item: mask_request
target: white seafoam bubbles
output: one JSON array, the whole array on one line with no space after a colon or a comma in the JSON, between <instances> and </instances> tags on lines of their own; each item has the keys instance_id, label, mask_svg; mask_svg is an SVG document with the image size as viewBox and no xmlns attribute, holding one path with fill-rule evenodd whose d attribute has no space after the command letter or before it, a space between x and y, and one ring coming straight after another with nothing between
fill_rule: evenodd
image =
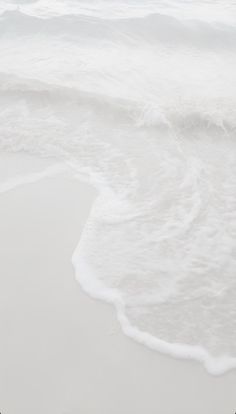
<instances>
[{"instance_id":1,"label":"white seafoam bubbles","mask_svg":"<svg viewBox=\"0 0 236 414\"><path fill-rule=\"evenodd\" d=\"M234 3L229 3L230 19L220 19L214 13L218 9L207 3L212 11L204 21L196 20L195 9L201 7L201 3L188 3L191 21L187 15L175 18L175 3L151 3L143 8L143 2L129 3L126 8L116 1L110 18L111 3L86 3L87 12L82 10L83 2L52 2L46 7L43 2L22 3L19 10L3 13L0 22L0 48L1 64L0 87L0 148L10 151L24 151L61 160L97 187L100 193L73 259L79 281L89 293L114 303L117 308L119 320L127 334L153 348L178 356L201 360L211 373L220 373L234 366L236 362L235 301L236 171L235 112L236 105L235 49L236 29L232 24ZM2 9L8 10L10 2L4 2ZM123 15L114 12L123 9Z\"/></svg>"}]
</instances>

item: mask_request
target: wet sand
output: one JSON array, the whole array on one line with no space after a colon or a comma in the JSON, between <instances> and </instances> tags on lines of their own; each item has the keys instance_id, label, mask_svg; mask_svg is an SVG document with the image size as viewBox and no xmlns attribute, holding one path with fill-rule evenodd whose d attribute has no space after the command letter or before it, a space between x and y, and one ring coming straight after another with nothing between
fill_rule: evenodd
<instances>
[{"instance_id":1,"label":"wet sand","mask_svg":"<svg viewBox=\"0 0 236 414\"><path fill-rule=\"evenodd\" d=\"M61 176L43 179L35 183L20 186L0 195L0 330L1 334L0 357L0 413L5 414L188 414L234 414L236 407L236 371L217 377L210 376L199 363L177 360L152 351L124 336L116 319L115 312L111 306L89 298L75 280L71 257L78 242L95 196L95 191L87 185L66 177ZM1 164L2 180L4 171L13 175L20 171L12 168L18 164L13 162Z\"/></svg>"}]
</instances>

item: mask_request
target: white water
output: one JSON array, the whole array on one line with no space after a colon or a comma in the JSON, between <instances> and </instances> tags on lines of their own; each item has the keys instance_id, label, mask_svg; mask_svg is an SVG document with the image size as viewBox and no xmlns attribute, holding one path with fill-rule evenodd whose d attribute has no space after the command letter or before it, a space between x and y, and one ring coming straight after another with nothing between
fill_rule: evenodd
<instances>
[{"instance_id":1,"label":"white water","mask_svg":"<svg viewBox=\"0 0 236 414\"><path fill-rule=\"evenodd\" d=\"M119 320L126 334L154 349L179 357L196 359L204 363L209 372L218 374L236 366L236 282L236 136L236 3L232 1L157 1L131 0L127 2L113 1L27 1L17 2L2 0L0 6L0 150L11 152L25 152L54 159L65 164L100 191L81 241L73 256L73 260L78 280L88 293L112 303L116 306ZM7 191L25 180L30 182L41 177L37 175L1 185L0 191ZM45 173L56 173L56 168Z\"/></svg>"}]
</instances>

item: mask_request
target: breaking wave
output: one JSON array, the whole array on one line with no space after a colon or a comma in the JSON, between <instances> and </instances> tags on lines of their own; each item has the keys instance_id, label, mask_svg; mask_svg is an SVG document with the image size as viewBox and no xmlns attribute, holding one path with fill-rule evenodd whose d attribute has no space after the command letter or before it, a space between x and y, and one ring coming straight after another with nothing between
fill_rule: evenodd
<instances>
[{"instance_id":1,"label":"breaking wave","mask_svg":"<svg viewBox=\"0 0 236 414\"><path fill-rule=\"evenodd\" d=\"M236 59L235 55L236 28L230 18L205 20L194 16L175 14L174 2L165 7L165 3L142 9L142 3L132 1L126 14L119 14L118 0L111 19L105 2L99 2L96 10L91 6L86 15L83 1L77 2L77 14L73 7L65 10L69 3L59 2L57 11L49 2L48 8L41 1L22 2L21 10L12 10L12 3L7 1L0 17L0 150L11 152L25 152L52 159L57 164L42 175L53 174L65 167L97 188L98 195L81 240L73 256L77 279L89 294L112 303L116 306L118 318L126 334L152 348L178 357L195 359L203 362L210 373L219 374L236 366L236 309L235 305L236 289L235 275L236 263ZM7 191L21 183L41 179L39 173L1 185L0 192Z\"/></svg>"}]
</instances>

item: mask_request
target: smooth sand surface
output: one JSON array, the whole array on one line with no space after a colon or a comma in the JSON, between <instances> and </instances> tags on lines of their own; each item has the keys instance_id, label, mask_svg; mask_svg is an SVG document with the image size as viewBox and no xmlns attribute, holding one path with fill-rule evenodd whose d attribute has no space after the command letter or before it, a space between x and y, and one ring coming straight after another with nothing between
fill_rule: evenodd
<instances>
[{"instance_id":1,"label":"smooth sand surface","mask_svg":"<svg viewBox=\"0 0 236 414\"><path fill-rule=\"evenodd\" d=\"M29 184L0 195L0 381L0 414L234 414L236 410L236 371L217 377L210 376L199 363L177 360L151 351L124 336L116 320L115 311L111 306L89 298L75 281L71 258L73 251L77 244L96 193L88 186L68 178L56 177Z\"/></svg>"}]
</instances>

